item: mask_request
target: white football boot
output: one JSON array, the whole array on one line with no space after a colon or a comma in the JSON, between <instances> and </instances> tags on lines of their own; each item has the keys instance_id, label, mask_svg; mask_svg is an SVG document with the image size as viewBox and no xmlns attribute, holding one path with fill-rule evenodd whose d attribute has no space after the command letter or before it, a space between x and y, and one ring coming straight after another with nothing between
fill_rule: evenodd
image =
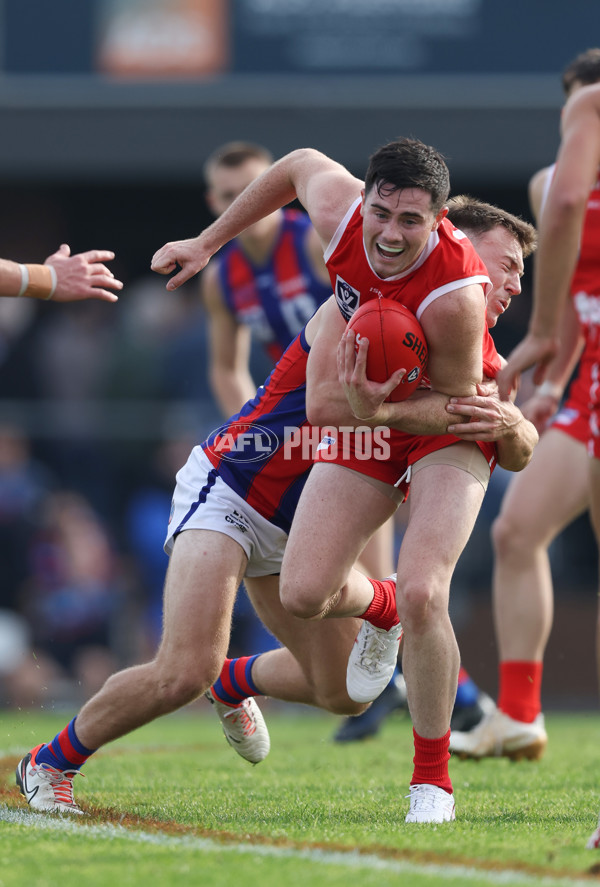
<instances>
[{"instance_id":1,"label":"white football boot","mask_svg":"<svg viewBox=\"0 0 600 887\"><path fill-rule=\"evenodd\" d=\"M253 764L258 763L265 759L270 750L270 736L260 708L252 697L247 698L236 706L229 706L217 700L210 689L204 694L218 714L226 740L237 753L246 760Z\"/></svg>"},{"instance_id":2,"label":"white football boot","mask_svg":"<svg viewBox=\"0 0 600 887\"><path fill-rule=\"evenodd\" d=\"M375 700L389 684L397 664L399 645L403 632L400 622L387 631L376 627L364 620L357 635L348 660L346 685L348 694L354 701L363 703Z\"/></svg>"},{"instance_id":3,"label":"white football boot","mask_svg":"<svg viewBox=\"0 0 600 887\"><path fill-rule=\"evenodd\" d=\"M438 786L429 784L417 784L410 786L410 794L406 797L410 798L410 808L405 820L408 823L441 823L455 820L455 809L454 796Z\"/></svg>"},{"instance_id":4,"label":"white football boot","mask_svg":"<svg viewBox=\"0 0 600 887\"><path fill-rule=\"evenodd\" d=\"M539 760L543 755L548 739L544 724L544 716L540 713L531 723L514 720L495 707L491 712L484 717L477 726L468 732L452 731L450 741L450 752L462 759L492 757L507 757L516 761L523 759Z\"/></svg>"}]
</instances>

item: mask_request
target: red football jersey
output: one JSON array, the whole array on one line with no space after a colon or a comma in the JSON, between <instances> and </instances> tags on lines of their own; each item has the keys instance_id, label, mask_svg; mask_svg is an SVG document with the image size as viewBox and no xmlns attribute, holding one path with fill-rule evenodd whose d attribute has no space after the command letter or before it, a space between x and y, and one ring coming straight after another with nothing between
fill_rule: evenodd
<instances>
[{"instance_id":1,"label":"red football jersey","mask_svg":"<svg viewBox=\"0 0 600 887\"><path fill-rule=\"evenodd\" d=\"M415 263L407 270L398 275L383 279L373 271L364 246L360 202L358 198L348 210L324 254L337 304L344 318L348 321L358 306L368 300L381 296L401 301L419 320L425 308L440 296L470 284L480 283L486 294L491 287L487 270L466 235L454 227L446 218L430 235L423 251Z\"/></svg>"},{"instance_id":2,"label":"red football jersey","mask_svg":"<svg viewBox=\"0 0 600 887\"><path fill-rule=\"evenodd\" d=\"M385 280L373 271L364 246L360 208L361 202L358 198L346 213L324 255L339 309L347 321L364 301L382 296L400 301L419 319L427 306L441 296L471 284L480 284L486 294L492 287L487 270L467 236L446 219L430 234L427 244L416 262L408 270ZM352 439L336 451L324 448L317 454L317 460L335 462L390 484L397 483L410 465L430 452L446 447L459 440L451 435L435 436L415 436L392 430L389 439L391 453L388 459L366 459L354 450ZM482 344L484 374L491 378L495 377L501 365L493 340L486 327ZM494 444L478 443L492 469L495 465L496 451Z\"/></svg>"},{"instance_id":3,"label":"red football jersey","mask_svg":"<svg viewBox=\"0 0 600 887\"><path fill-rule=\"evenodd\" d=\"M585 339L585 344L575 377L570 386L567 399L553 421L553 427L563 431L582 443L586 443L590 456L600 459L600 173L588 197L577 264L571 283L571 296ZM545 201L554 169L546 180Z\"/></svg>"}]
</instances>

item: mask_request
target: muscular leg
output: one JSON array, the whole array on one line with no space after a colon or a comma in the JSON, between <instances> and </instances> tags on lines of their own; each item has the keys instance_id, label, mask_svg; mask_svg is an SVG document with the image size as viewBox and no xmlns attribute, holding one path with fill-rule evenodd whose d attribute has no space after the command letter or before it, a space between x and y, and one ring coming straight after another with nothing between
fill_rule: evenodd
<instances>
[{"instance_id":1,"label":"muscular leg","mask_svg":"<svg viewBox=\"0 0 600 887\"><path fill-rule=\"evenodd\" d=\"M493 601L496 631L501 661L541 661L551 628L553 613L553 592L548 550L549 544L565 527L586 510L589 500L588 456L584 445L558 430L550 430L543 435L527 468L513 477L503 500L500 513L492 528L492 537L494 546Z\"/></svg>"},{"instance_id":2,"label":"muscular leg","mask_svg":"<svg viewBox=\"0 0 600 887\"><path fill-rule=\"evenodd\" d=\"M377 529L394 514L397 506L391 499L363 479L361 475L332 464L317 463L312 469L297 508L284 555L280 583L280 592L283 605L290 613L305 619L321 618L325 615L348 616L360 615L367 609L373 597L373 588L364 576L352 568L366 544Z\"/></svg>"},{"instance_id":3,"label":"muscular leg","mask_svg":"<svg viewBox=\"0 0 600 887\"><path fill-rule=\"evenodd\" d=\"M228 646L232 610L237 590L245 571L247 559L241 547L229 537L217 532L191 529L183 532L176 540L165 583L163 636L155 658L148 663L123 670L110 677L99 692L86 703L77 718L77 737L86 748L95 749L160 716L175 710L201 695L218 677Z\"/></svg>"},{"instance_id":4,"label":"muscular leg","mask_svg":"<svg viewBox=\"0 0 600 887\"><path fill-rule=\"evenodd\" d=\"M435 739L447 733L456 692L459 663L459 652L448 612L449 587L454 567L470 535L483 499L484 490L481 484L468 472L451 465L429 464L414 473L410 493L411 512L398 560L398 611L404 630L403 670L407 687L409 707L415 731L423 738Z\"/></svg>"},{"instance_id":5,"label":"muscular leg","mask_svg":"<svg viewBox=\"0 0 600 887\"><path fill-rule=\"evenodd\" d=\"M272 576L258 579L245 579L249 596L260 619L285 647L281 649L266 652L255 660L252 670L252 678L257 687L264 695L283 700L317 706L337 714L358 714L366 707L349 699L346 690L346 665L360 622L351 618L307 622L292 615L283 608L279 595L279 577Z\"/></svg>"}]
</instances>

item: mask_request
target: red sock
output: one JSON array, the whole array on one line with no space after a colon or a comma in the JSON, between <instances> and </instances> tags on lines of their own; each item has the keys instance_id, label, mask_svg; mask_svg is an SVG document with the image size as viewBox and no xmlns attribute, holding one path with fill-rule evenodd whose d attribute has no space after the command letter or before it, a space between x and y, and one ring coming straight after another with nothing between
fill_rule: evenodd
<instances>
[{"instance_id":1,"label":"red sock","mask_svg":"<svg viewBox=\"0 0 600 887\"><path fill-rule=\"evenodd\" d=\"M260 690L256 686L252 678L252 667L255 661L261 654L256 654L252 656L233 659L225 659L220 676L211 688L213 695L218 701L233 707L237 706L245 699L252 696L262 695Z\"/></svg>"},{"instance_id":2,"label":"red sock","mask_svg":"<svg viewBox=\"0 0 600 887\"><path fill-rule=\"evenodd\" d=\"M448 770L450 730L445 735L438 739L428 739L419 736L413 728L415 755L413 759L414 769L410 785L427 783L438 786L450 794L454 793Z\"/></svg>"},{"instance_id":3,"label":"red sock","mask_svg":"<svg viewBox=\"0 0 600 887\"><path fill-rule=\"evenodd\" d=\"M399 623L396 602L396 583L395 579L388 579L380 581L373 579L368 579L374 590L374 596L370 605L360 617L378 628L388 630Z\"/></svg>"},{"instance_id":4,"label":"red sock","mask_svg":"<svg viewBox=\"0 0 600 887\"><path fill-rule=\"evenodd\" d=\"M541 710L541 690L543 663L536 661L506 661L499 664L499 683L498 708L507 715L516 720L529 723L533 722Z\"/></svg>"}]
</instances>

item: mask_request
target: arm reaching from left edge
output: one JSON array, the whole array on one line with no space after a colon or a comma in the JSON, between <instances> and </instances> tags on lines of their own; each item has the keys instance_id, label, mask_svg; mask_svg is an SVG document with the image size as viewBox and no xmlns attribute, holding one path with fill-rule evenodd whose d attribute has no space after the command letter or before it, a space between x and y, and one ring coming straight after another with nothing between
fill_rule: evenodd
<instances>
[{"instance_id":1,"label":"arm reaching from left edge","mask_svg":"<svg viewBox=\"0 0 600 887\"><path fill-rule=\"evenodd\" d=\"M119 299L113 290L120 291L123 285L104 263L114 259L114 252L106 250L92 250L71 256L68 244L62 244L57 251L46 259L44 265L22 264L8 260L0 259L0 296L11 297L23 297L65 302L93 299L115 302Z\"/></svg>"}]
</instances>

